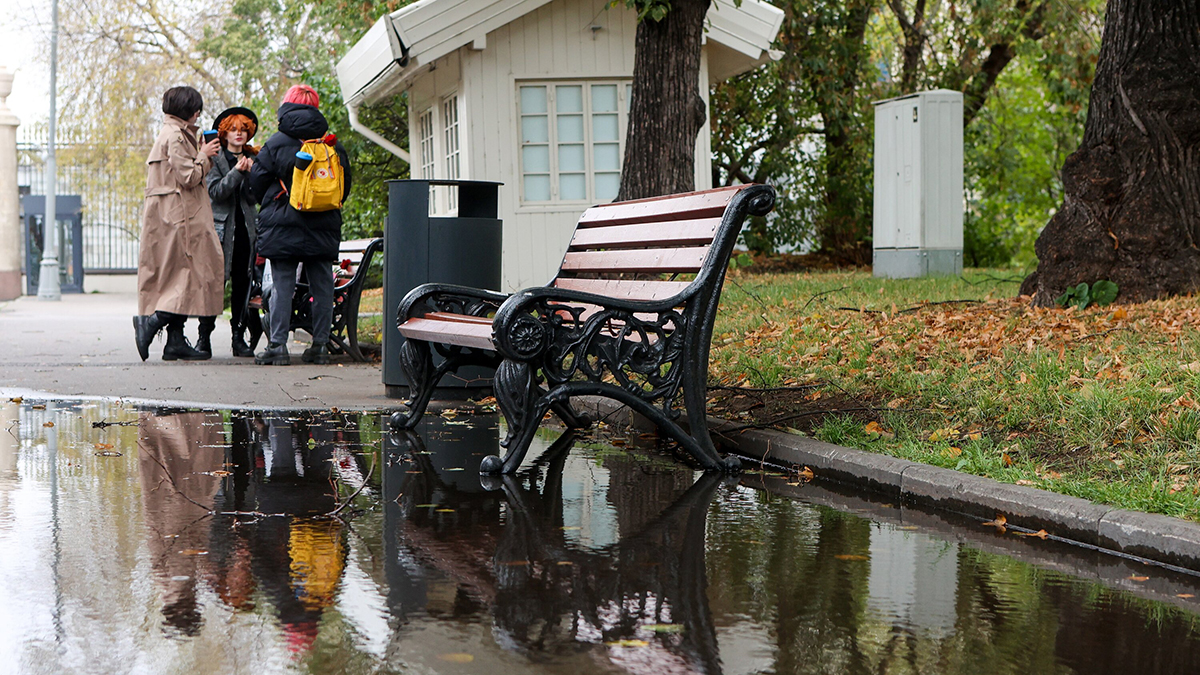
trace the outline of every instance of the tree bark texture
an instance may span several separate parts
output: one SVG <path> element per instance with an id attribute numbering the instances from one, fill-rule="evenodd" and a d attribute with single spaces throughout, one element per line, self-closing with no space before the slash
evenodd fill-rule
<path id="1" fill-rule="evenodd" d="M 635 39 L 635 58 L 627 139 L 617 202 L 690 191 L 695 187 L 695 147 L 697 135 L 706 120 L 706 108 L 699 90 L 701 39 L 709 0 L 675 0 L 665 17 L 657 21 L 647 18 L 639 22 Z"/>
<path id="2" fill-rule="evenodd" d="M 1035 305 L 1048 306 L 1071 285 L 1107 279 L 1119 285 L 1119 302 L 1135 302 L 1200 290 L 1200 0 L 1109 0 L 1082 145 L 1063 164 L 1064 202 L 1037 240 L 1038 269 L 1022 284 L 1021 293 L 1033 295 Z"/>

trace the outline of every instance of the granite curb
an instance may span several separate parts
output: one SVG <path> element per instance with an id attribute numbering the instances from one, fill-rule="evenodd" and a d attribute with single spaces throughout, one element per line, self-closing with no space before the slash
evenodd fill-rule
<path id="1" fill-rule="evenodd" d="M 1044 530 L 1052 537 L 1176 567 L 1192 573 L 1200 573 L 1200 524 L 1161 515 L 1125 510 L 1035 488 L 1014 485 L 938 467 L 822 442 L 811 438 L 767 429 L 748 429 L 735 423 L 709 416 L 708 423 L 715 439 L 739 456 L 756 463 L 793 468 L 809 467 L 818 478 L 866 489 L 902 503 L 939 509 L 978 519 L 991 520 L 1003 515 L 1008 525 L 1034 532 Z M 653 430 L 653 423 L 619 403 L 608 399 L 587 397 L 581 407 L 610 424 L 630 425 L 640 430 Z"/>

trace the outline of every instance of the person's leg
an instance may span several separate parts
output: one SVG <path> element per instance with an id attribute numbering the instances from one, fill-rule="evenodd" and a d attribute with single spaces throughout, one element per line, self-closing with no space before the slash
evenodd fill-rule
<path id="1" fill-rule="evenodd" d="M 184 335 L 184 324 L 186 320 L 186 315 L 163 312 L 156 312 L 162 319 L 166 325 L 167 339 L 163 352 L 163 360 L 171 361 L 180 359 L 187 360 L 204 360 L 211 357 L 195 349 L 189 344 Z"/>
<path id="2" fill-rule="evenodd" d="M 291 362 L 286 347 L 291 321 L 291 301 L 295 286 L 296 272 L 299 263 L 293 260 L 272 259 L 267 262 L 270 267 L 273 285 L 271 290 L 268 315 L 268 335 L 269 343 L 266 349 L 256 356 L 256 363 L 263 365 L 286 365 Z"/>
<path id="3" fill-rule="evenodd" d="M 231 348 L 234 356 L 243 357 L 253 356 L 253 350 L 245 341 L 244 334 L 248 324 L 248 316 L 247 305 L 251 283 L 251 259 L 251 247 L 244 225 L 236 229 L 234 245 L 231 258 L 231 327 L 232 335 Z"/>
<path id="4" fill-rule="evenodd" d="M 198 352 L 207 355 L 206 358 L 211 358 L 212 352 L 211 339 L 211 335 L 215 329 L 216 315 L 212 316 L 203 316 L 199 317 L 198 338 L 195 348 Z"/>
<path id="5" fill-rule="evenodd" d="M 301 358 L 306 362 L 324 364 L 329 362 L 327 343 L 330 337 L 333 306 L 334 282 L 330 263 L 315 262 L 308 265 L 308 277 L 310 292 L 312 297 L 313 343 Z"/>

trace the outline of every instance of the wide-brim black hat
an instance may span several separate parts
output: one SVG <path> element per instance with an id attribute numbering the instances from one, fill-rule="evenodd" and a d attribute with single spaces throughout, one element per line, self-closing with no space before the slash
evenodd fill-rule
<path id="1" fill-rule="evenodd" d="M 252 139 L 257 132 L 259 124 L 256 114 L 251 110 L 247 108 L 238 106 L 229 108 L 221 112 L 215 119 L 212 128 L 214 130 L 219 130 L 219 126 L 222 121 L 229 116 L 239 114 L 247 117 L 254 123 L 255 131 L 247 140 Z"/>

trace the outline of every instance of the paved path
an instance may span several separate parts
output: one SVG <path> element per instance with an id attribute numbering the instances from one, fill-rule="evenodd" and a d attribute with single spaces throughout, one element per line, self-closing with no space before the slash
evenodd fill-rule
<path id="1" fill-rule="evenodd" d="M 9 396 L 45 393 L 66 396 L 121 398 L 230 407 L 278 408 L 282 407 L 372 409 L 398 406 L 398 401 L 384 397 L 379 364 L 356 364 L 341 356 L 328 366 L 303 365 L 298 358 L 305 345 L 293 342 L 289 346 L 295 365 L 284 367 L 255 366 L 252 359 L 231 356 L 229 324 L 221 318 L 214 334 L 214 358 L 204 362 L 163 362 L 160 357 L 165 333 L 152 344 L 150 359 L 142 363 L 135 349 L 131 319 L 136 310 L 135 294 L 65 294 L 61 302 L 46 302 L 29 296 L 0 304 L 0 337 L 5 345 L 0 352 L 0 395 Z M 188 321 L 187 334 L 194 341 L 195 321 Z"/>

